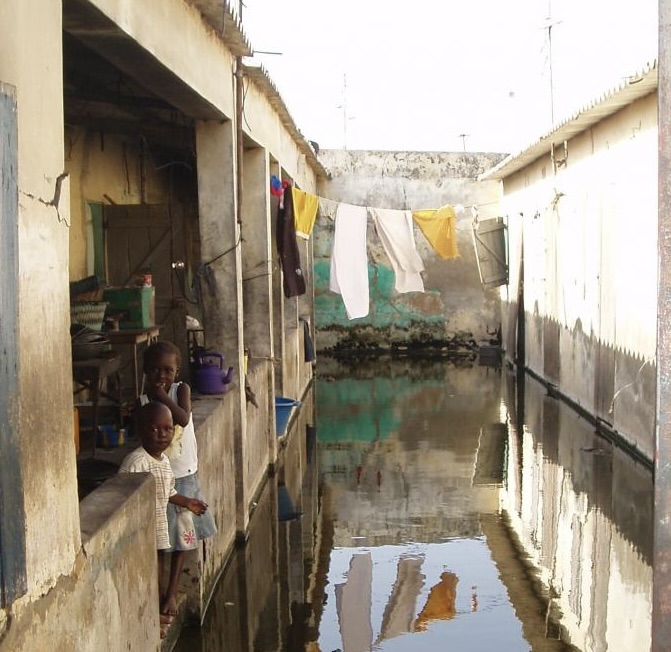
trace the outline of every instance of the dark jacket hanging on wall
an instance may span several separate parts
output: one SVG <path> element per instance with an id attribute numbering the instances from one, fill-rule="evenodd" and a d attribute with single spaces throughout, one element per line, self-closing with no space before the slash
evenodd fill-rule
<path id="1" fill-rule="evenodd" d="M 301 265 L 295 230 L 293 201 L 291 187 L 286 187 L 284 194 L 284 200 L 278 209 L 276 231 L 277 245 L 283 272 L 283 283 L 284 293 L 287 298 L 305 294 L 306 290 L 305 280 Z"/>

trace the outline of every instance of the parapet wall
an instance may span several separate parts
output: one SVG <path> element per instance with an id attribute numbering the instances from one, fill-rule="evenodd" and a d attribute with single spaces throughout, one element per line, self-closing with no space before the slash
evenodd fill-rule
<path id="1" fill-rule="evenodd" d="M 500 326 L 499 294 L 497 290 L 484 290 L 480 282 L 472 238 L 473 206 L 480 220 L 498 217 L 499 184 L 495 182 L 478 182 L 477 176 L 500 161 L 504 155 L 491 153 L 389 152 L 329 150 L 320 152 L 320 159 L 332 176 L 319 185 L 319 196 L 339 202 L 370 207 L 409 210 L 438 208 L 448 203 L 457 208 L 457 240 L 460 257 L 445 261 L 434 251 L 419 229 L 415 227 L 416 244 L 425 267 L 424 279 L 425 293 L 400 294 L 395 291 L 393 271 L 370 219 L 367 234 L 370 288 L 370 311 L 367 317 L 351 321 L 347 319 L 341 297 L 329 291 L 330 258 L 333 244 L 334 221 L 322 214 L 316 222 L 314 233 L 315 287 L 315 315 L 318 350 L 367 349 L 428 345 L 458 349 L 469 348 L 489 338 Z"/>

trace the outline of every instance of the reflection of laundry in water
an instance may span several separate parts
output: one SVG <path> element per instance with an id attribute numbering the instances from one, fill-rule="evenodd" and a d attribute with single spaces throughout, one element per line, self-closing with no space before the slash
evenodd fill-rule
<path id="1" fill-rule="evenodd" d="M 381 629 L 376 645 L 383 641 L 403 634 L 412 632 L 417 598 L 424 583 L 424 576 L 421 571 L 423 561 L 421 557 L 406 557 L 399 559 L 397 567 L 397 577 L 383 615 Z"/>
<path id="2" fill-rule="evenodd" d="M 456 589 L 458 581 L 458 577 L 452 572 L 447 571 L 441 574 L 440 582 L 433 586 L 430 591 L 426 602 L 415 623 L 415 631 L 426 631 L 428 625 L 431 621 L 452 619 L 456 614 Z"/>
<path id="3" fill-rule="evenodd" d="M 372 558 L 370 553 L 353 555 L 347 575 L 346 583 L 335 585 L 336 606 L 343 648 L 343 652 L 368 652 L 372 645 L 371 606 Z"/>

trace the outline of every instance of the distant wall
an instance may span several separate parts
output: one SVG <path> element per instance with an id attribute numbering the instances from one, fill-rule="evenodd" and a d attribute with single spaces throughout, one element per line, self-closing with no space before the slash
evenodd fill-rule
<path id="1" fill-rule="evenodd" d="M 319 195 L 338 202 L 388 209 L 417 209 L 438 208 L 446 204 L 467 207 L 458 213 L 457 230 L 459 258 L 445 261 L 436 253 L 417 227 L 415 233 L 417 247 L 425 266 L 425 293 L 398 294 L 394 289 L 394 274 L 370 219 L 368 225 L 368 245 L 371 311 L 366 318 L 348 321 L 340 296 L 329 291 L 329 273 L 335 221 L 323 216 L 318 219 L 314 232 L 315 310 L 318 349 L 420 343 L 431 343 L 459 347 L 490 338 L 489 333 L 500 326 L 499 296 L 496 290 L 482 290 L 472 242 L 472 206 L 477 206 L 480 219 L 497 217 L 499 190 L 496 182 L 477 182 L 477 176 L 500 161 L 504 155 L 484 153 L 384 152 L 329 150 L 320 152 L 320 160 L 331 174 L 331 179 L 320 182 Z"/>

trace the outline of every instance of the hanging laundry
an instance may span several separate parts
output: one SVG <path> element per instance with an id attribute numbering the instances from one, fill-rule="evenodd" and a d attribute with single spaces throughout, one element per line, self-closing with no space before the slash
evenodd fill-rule
<path id="1" fill-rule="evenodd" d="M 420 272 L 424 271 L 424 265 L 416 249 L 413 224 L 411 211 L 374 208 L 368 208 L 377 232 L 395 275 L 395 288 L 399 293 L 416 292 L 424 292 L 424 285 Z"/>
<path id="2" fill-rule="evenodd" d="M 306 290 L 305 278 L 300 263 L 300 256 L 296 239 L 292 193 L 286 189 L 281 199 L 277 214 L 276 233 L 276 241 L 283 273 L 283 285 L 284 293 L 287 298 L 305 294 Z"/>
<path id="3" fill-rule="evenodd" d="M 349 320 L 368 316 L 369 308 L 369 292 L 368 265 L 366 241 L 367 221 L 367 212 L 365 207 L 339 203 L 337 208 L 334 237 L 330 265 L 330 290 L 342 296 L 347 314 Z"/>
<path id="4" fill-rule="evenodd" d="M 412 212 L 412 216 L 424 235 L 435 250 L 442 258 L 447 259 L 459 257 L 456 233 L 456 215 L 452 206 L 447 205 L 438 209 L 422 210 L 417 210 Z"/>
<path id="5" fill-rule="evenodd" d="M 319 206 L 319 199 L 317 196 L 298 189 L 293 186 L 291 188 L 293 199 L 295 218 L 295 227 L 297 236 L 308 240 L 313 229 Z"/>

